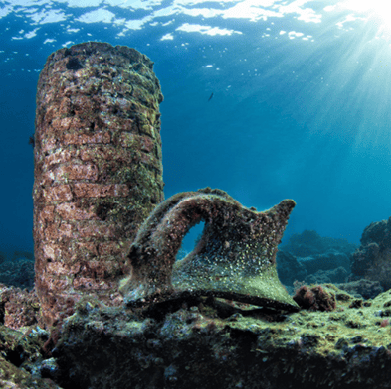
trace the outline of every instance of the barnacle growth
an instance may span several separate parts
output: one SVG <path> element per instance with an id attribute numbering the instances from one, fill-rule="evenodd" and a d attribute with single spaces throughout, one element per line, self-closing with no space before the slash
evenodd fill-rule
<path id="1" fill-rule="evenodd" d="M 207 188 L 198 191 L 177 194 L 159 205 L 142 225 L 130 249 L 128 257 L 131 268 L 131 276 L 122 282 L 120 292 L 124 294 L 127 305 L 135 306 L 191 296 L 210 295 L 262 306 L 266 306 L 293 311 L 299 310 L 298 306 L 289 295 L 279 280 L 276 269 L 276 253 L 290 214 L 295 205 L 294 201 L 286 200 L 264 212 L 258 212 L 252 208 L 246 208 L 223 191 Z M 191 227 L 201 221 L 205 220 L 205 227 L 201 238 L 194 250 L 182 260 L 174 262 L 183 238 Z"/>

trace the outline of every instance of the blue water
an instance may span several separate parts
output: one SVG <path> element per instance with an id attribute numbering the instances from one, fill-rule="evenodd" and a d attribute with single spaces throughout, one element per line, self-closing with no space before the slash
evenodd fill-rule
<path id="1" fill-rule="evenodd" d="M 380 17 L 381 12 L 344 8 L 341 1 L 265 1 L 241 14 L 229 10 L 238 5 L 246 6 L 246 1 L 193 3 L 183 0 L 174 11 L 172 1 L 132 1 L 122 7 L 112 2 L 90 2 L 88 8 L 71 1 L 60 3 L 31 1 L 28 6 L 13 0 L 0 7 L 0 129 L 1 133 L 0 152 L 1 179 L 0 202 L 0 251 L 33 250 L 32 221 L 33 150 L 28 141 L 34 130 L 36 84 L 47 57 L 56 49 L 91 40 L 133 47 L 155 61 L 154 69 L 160 81 L 164 97 L 161 107 L 165 197 L 208 186 L 222 189 L 247 206 L 254 206 L 263 211 L 284 199 L 292 198 L 298 203 L 291 217 L 286 236 L 308 229 L 315 229 L 320 235 L 346 239 L 357 244 L 364 228 L 371 222 L 388 218 L 391 214 L 391 174 L 390 109 L 391 51 L 387 21 Z M 140 25 L 140 29 L 126 29 L 126 23 L 132 20 Z M 260 17 L 260 9 L 276 13 L 280 15 Z M 293 12 L 284 11 L 283 4 L 299 7 Z M 224 15 L 208 17 L 207 10 Z M 188 240 L 185 249 L 192 250 L 192 240 Z M 340 5 L 331 12 L 325 6 Z M 347 15 L 353 15 L 351 21 L 345 21 Z M 103 23 L 98 15 L 106 15 Z"/>

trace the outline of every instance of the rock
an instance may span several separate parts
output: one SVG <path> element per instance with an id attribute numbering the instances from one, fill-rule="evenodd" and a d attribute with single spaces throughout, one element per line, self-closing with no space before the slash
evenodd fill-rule
<path id="1" fill-rule="evenodd" d="M 62 336 L 54 352 L 62 377 L 59 384 L 66 388 L 170 388 L 191 389 L 196 387 L 206 389 L 221 387 L 222 381 L 226 389 L 243 388 L 295 389 L 302 388 L 364 389 L 369 387 L 390 388 L 391 354 L 391 344 L 390 325 L 384 320 L 390 315 L 391 293 L 383 293 L 373 300 L 358 304 L 358 300 L 332 285 L 322 285 L 325 289 L 334 294 L 337 306 L 333 312 L 305 311 L 284 315 L 269 312 L 249 306 L 233 307 L 230 302 L 202 298 L 173 309 L 133 312 L 129 309 L 109 308 L 84 309 L 65 321 Z"/>
<path id="2" fill-rule="evenodd" d="M 391 232 L 391 218 L 377 222 L 373 222 L 364 229 L 362 236 L 360 240 L 361 245 L 365 246 L 371 243 L 371 242 L 375 242 L 382 247 L 388 247 L 391 243 L 390 244 Z"/>
<path id="3" fill-rule="evenodd" d="M 331 250 L 349 255 L 357 248 L 357 245 L 349 242 L 345 239 L 341 239 L 321 236 L 315 230 L 306 230 L 300 234 L 293 234 L 288 241 L 281 246 L 281 250 L 288 251 L 298 257 L 306 257 L 320 254 Z"/>
<path id="4" fill-rule="evenodd" d="M 0 283 L 9 286 L 13 286 L 21 288 L 27 288 L 31 290 L 34 286 L 34 279 L 35 275 L 34 266 L 34 259 L 26 258 L 20 258 L 12 260 L 6 260 L 3 262 L 0 261 Z"/>
<path id="5" fill-rule="evenodd" d="M 357 246 L 350 243 L 343 239 L 336 239 L 328 237 L 321 237 L 315 231 L 307 230 L 300 234 L 295 234 L 285 244 L 281 245 L 280 250 L 277 255 L 278 270 L 282 282 L 291 287 L 295 281 L 301 282 L 305 280 L 306 283 L 342 282 L 350 275 L 350 261 L 349 256 Z M 344 271 L 335 269 L 343 267 Z"/>
<path id="6" fill-rule="evenodd" d="M 346 291 L 352 295 L 356 297 L 367 299 L 372 299 L 374 298 L 384 291 L 379 281 L 372 281 L 365 279 L 359 279 L 359 280 L 348 282 L 343 283 L 338 285 L 338 289 L 339 288 Z"/>
<path id="7" fill-rule="evenodd" d="M 277 254 L 277 268 L 279 277 L 281 281 L 285 285 L 292 286 L 295 281 L 304 281 L 307 275 L 307 271 L 303 264 L 293 255 L 287 251 L 279 250 Z"/>
<path id="8" fill-rule="evenodd" d="M 109 305 L 117 305 L 121 300 L 117 290 L 119 277 L 123 277 L 125 257 L 130 244 L 140 225 L 157 203 L 163 200 L 162 164 L 159 103 L 163 100 L 159 83 L 152 69 L 154 64 L 145 56 L 133 49 L 119 46 L 113 47 L 105 43 L 89 42 L 59 50 L 50 56 L 39 77 L 37 95 L 36 128 L 34 143 L 35 171 L 33 195 L 34 201 L 34 233 L 36 264 L 36 290 L 41 302 L 43 316 L 48 327 L 71 312 L 73 307 L 82 294 L 95 294 Z"/>
<path id="9" fill-rule="evenodd" d="M 0 324 L 0 387 L 10 389 L 62 389 L 50 379 L 42 379 L 38 373 L 38 367 L 42 362 L 43 358 L 40 352 L 47 334 L 42 336 L 42 332 L 39 328 L 24 332 L 15 331 Z"/>
<path id="10" fill-rule="evenodd" d="M 338 252 L 333 250 L 334 251 L 328 251 L 324 253 L 302 258 L 298 258 L 298 260 L 304 267 L 307 271 L 308 274 L 313 274 L 320 270 L 331 270 L 341 266 L 350 274 L 350 262 L 349 258 L 346 254 Z"/>
<path id="11" fill-rule="evenodd" d="M 349 275 L 349 274 L 344 267 L 341 266 L 331 270 L 319 270 L 315 273 L 310 275 L 305 278 L 305 283 L 310 284 L 338 283 L 342 283 L 346 281 Z"/>
<path id="12" fill-rule="evenodd" d="M 364 229 L 361 240 L 360 239 L 361 245 L 350 257 L 352 274 L 354 276 L 351 278 L 356 280 L 362 278 L 373 281 L 379 281 L 381 286 L 385 290 L 391 289 L 391 216 L 388 220 L 384 220 L 372 223 Z"/>
<path id="13" fill-rule="evenodd" d="M 11 329 L 17 330 L 23 327 L 27 327 L 38 324 L 41 320 L 40 311 L 40 304 L 37 296 L 34 290 L 30 291 L 26 290 L 21 290 L 20 288 L 10 287 L 0 284 L 0 323 Z"/>
<path id="14" fill-rule="evenodd" d="M 333 250 L 330 250 L 325 253 L 318 254 L 303 258 L 294 256 L 291 253 L 284 250 L 280 250 L 277 255 L 277 267 L 279 276 L 282 282 L 288 286 L 292 286 L 295 281 L 304 281 L 307 283 L 315 283 L 344 282 L 350 274 L 350 262 L 348 256 L 344 253 L 337 252 Z"/>

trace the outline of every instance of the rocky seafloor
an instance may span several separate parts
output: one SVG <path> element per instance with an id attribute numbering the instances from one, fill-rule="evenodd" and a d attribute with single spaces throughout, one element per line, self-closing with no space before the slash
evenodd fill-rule
<path id="1" fill-rule="evenodd" d="M 301 311 L 296 313 L 283 312 L 216 298 L 185 297 L 175 302 L 152 305 L 148 308 L 106 307 L 93 297 L 83 298 L 78 304 L 76 312 L 65 321 L 61 327 L 45 331 L 41 322 L 39 301 L 33 290 L 24 288 L 33 282 L 25 274 L 20 283 L 17 278 L 25 260 L 31 277 L 30 258 L 15 258 L 3 261 L 0 270 L 0 349 L 0 387 L 9 388 L 186 388 L 211 388 L 222 385 L 226 388 L 349 388 L 391 388 L 391 290 L 385 291 L 379 282 L 373 279 L 360 278 L 347 267 L 340 284 L 320 283 L 334 274 L 334 268 L 326 269 L 330 264 L 320 258 L 328 257 L 334 260 L 333 265 L 338 268 L 355 258 L 362 249 L 341 240 L 331 240 L 308 231 L 294 237 L 280 248 L 278 260 L 280 277 L 291 292 L 302 290 Z M 311 291 L 321 290 L 328 301 L 322 305 Z M 311 286 L 309 277 L 321 278 Z M 291 276 L 288 283 L 285 276 Z"/>
<path id="2" fill-rule="evenodd" d="M 0 386 L 12 388 L 195 388 L 211 388 L 222 385 L 226 388 L 367 388 L 372 384 L 377 388 L 391 388 L 391 328 L 389 320 L 391 316 L 391 291 L 384 292 L 372 300 L 358 299 L 330 284 L 322 286 L 336 300 L 336 310 L 328 312 L 302 310 L 298 313 L 286 314 L 214 298 L 202 298 L 182 301 L 175 305 L 159 305 L 144 311 L 102 306 L 99 301 L 85 299 L 80 302 L 77 312 L 65 321 L 63 327 L 48 340 L 49 334 L 35 326 L 14 331 L 2 325 L 0 331 L 2 342 L 0 372 Z"/>

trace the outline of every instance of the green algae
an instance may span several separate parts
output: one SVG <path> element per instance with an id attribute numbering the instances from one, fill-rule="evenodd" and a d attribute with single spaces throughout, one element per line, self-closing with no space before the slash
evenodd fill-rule
<path id="1" fill-rule="evenodd" d="M 217 298 L 189 298 L 176 305 L 157 304 L 148 308 L 135 310 L 116 308 L 103 308 L 76 314 L 67 320 L 59 347 L 61 354 L 58 361 L 60 366 L 70 367 L 75 380 L 79 377 L 89 388 L 97 388 L 104 383 L 111 388 L 121 388 L 125 381 L 131 387 L 138 387 L 141 383 L 147 387 L 165 387 L 186 389 L 194 387 L 213 388 L 224 382 L 224 387 L 231 389 L 239 387 L 254 388 L 339 388 L 343 389 L 366 388 L 371 384 L 379 388 L 389 388 L 391 384 L 388 378 L 391 365 L 391 327 L 388 321 L 389 309 L 391 305 L 391 291 L 383 293 L 373 300 L 364 302 L 359 308 L 355 308 L 357 299 L 331 284 L 322 285 L 327 292 L 335 295 L 338 307 L 332 312 L 313 312 L 304 310 L 290 314 Z M 93 368 L 92 356 L 103 354 L 107 364 L 100 373 Z M 85 327 L 88 322 L 95 323 L 89 327 Z M 78 343 L 73 342 L 77 333 Z"/>
<path id="2" fill-rule="evenodd" d="M 22 329 L 19 331 L 12 330 L 0 324 L 0 388 L 7 388 L 32 389 L 36 388 L 49 389 L 60 388 L 52 380 L 44 380 L 37 376 L 30 373 L 36 370 L 36 364 L 43 360 L 41 352 L 44 342 L 38 331 L 34 330 L 34 327 Z"/>

